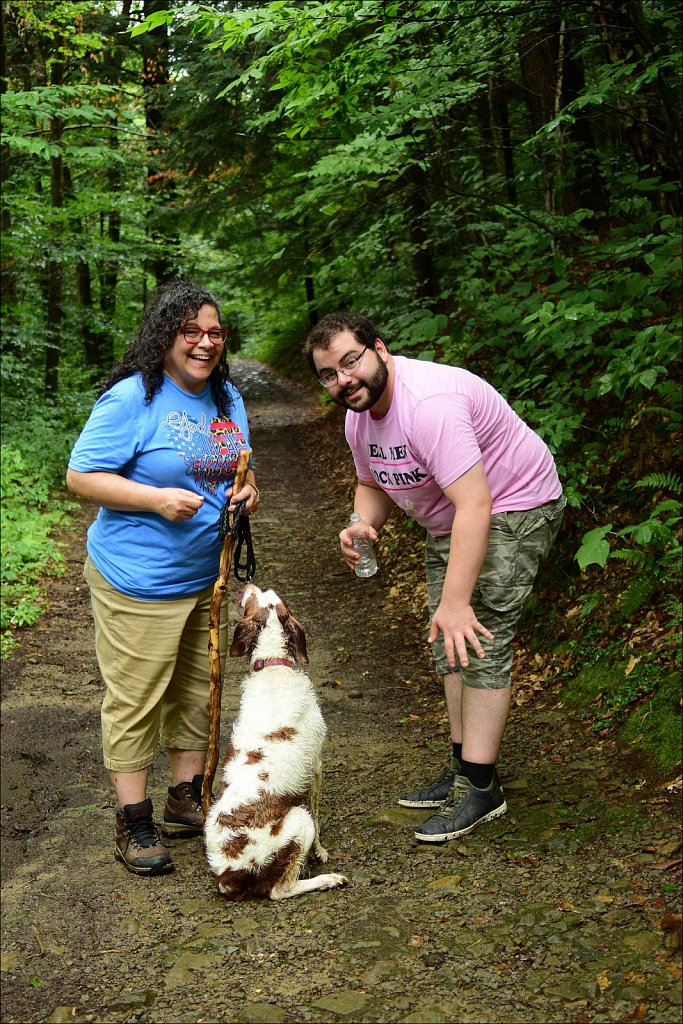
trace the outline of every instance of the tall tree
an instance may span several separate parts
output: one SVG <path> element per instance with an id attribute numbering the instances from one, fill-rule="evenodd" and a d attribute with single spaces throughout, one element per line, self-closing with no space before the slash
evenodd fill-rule
<path id="1" fill-rule="evenodd" d="M 7 316 L 11 319 L 16 308 L 17 294 L 16 276 L 13 269 L 11 257 L 3 251 L 0 260 L 0 303 Z M 0 147 L 0 229 L 3 239 L 8 237 L 11 231 L 12 221 L 9 205 L 5 200 L 5 188 L 10 179 L 11 151 L 9 144 L 3 141 Z M 4 0 L 0 6 L 0 96 L 7 92 L 7 50 L 6 27 L 6 4 Z"/>
<path id="2" fill-rule="evenodd" d="M 680 56 L 672 51 L 669 33 L 680 32 L 680 21 L 671 4 L 652 4 L 658 17 L 646 21 L 642 2 L 597 0 L 593 8 L 603 50 L 614 75 L 625 87 L 620 88 L 616 107 L 620 114 L 620 125 L 631 147 L 637 166 L 645 176 L 656 176 L 662 183 L 677 186 L 659 192 L 659 202 L 664 210 L 680 214 L 681 148 L 680 81 Z"/>
<path id="3" fill-rule="evenodd" d="M 522 83 L 533 130 L 537 133 L 557 119 L 565 107 L 582 93 L 585 87 L 583 70 L 576 56 L 578 35 L 567 18 L 560 13 L 542 22 L 530 15 L 528 27 L 519 38 L 519 51 Z M 605 213 L 608 205 L 608 198 L 601 173 L 589 120 L 581 113 L 567 123 L 560 121 L 542 151 L 545 201 L 548 212 L 569 213 L 582 207 Z"/>
<path id="4" fill-rule="evenodd" d="M 63 254 L 59 237 L 54 237 L 47 263 L 46 283 L 47 337 L 45 353 L 45 394 L 53 397 L 57 394 L 59 366 L 62 344 L 64 280 Z M 65 122 L 58 112 L 50 118 L 49 137 L 52 152 L 50 156 L 50 190 L 52 210 L 55 222 L 59 219 L 60 212 L 64 206 L 64 159 L 61 145 Z M 47 82 L 49 86 L 57 89 L 62 86 L 64 77 L 64 65 L 61 55 L 64 39 L 60 34 L 54 38 L 54 55 L 50 61 Z"/>
<path id="5" fill-rule="evenodd" d="M 149 229 L 152 245 L 150 265 L 158 285 L 173 274 L 178 266 L 175 253 L 178 243 L 177 234 L 172 230 L 168 211 L 175 194 L 173 179 L 166 157 L 168 139 L 164 137 L 165 111 L 169 80 L 169 51 L 168 30 L 166 24 L 161 23 L 140 36 L 143 62 L 142 79 L 146 126 L 148 135 L 148 162 L 147 181 L 151 202 L 150 206 Z M 143 15 L 146 20 L 166 7 L 165 0 L 144 0 Z"/>

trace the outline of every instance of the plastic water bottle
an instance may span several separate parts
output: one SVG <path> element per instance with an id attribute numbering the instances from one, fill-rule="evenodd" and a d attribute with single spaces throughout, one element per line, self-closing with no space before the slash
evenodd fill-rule
<path id="1" fill-rule="evenodd" d="M 368 578 L 376 574 L 378 568 L 375 556 L 372 542 L 366 537 L 360 536 L 355 536 L 353 540 L 353 547 L 360 555 L 360 559 L 355 569 L 356 575 L 361 578 Z M 350 525 L 352 526 L 361 522 L 361 517 L 359 513 L 352 513 L 350 517 Z"/>

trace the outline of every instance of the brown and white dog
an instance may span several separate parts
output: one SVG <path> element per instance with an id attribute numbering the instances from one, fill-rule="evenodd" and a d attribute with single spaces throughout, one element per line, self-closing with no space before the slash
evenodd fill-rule
<path id="1" fill-rule="evenodd" d="M 251 896 L 268 896 L 275 901 L 320 889 L 329 889 L 348 883 L 340 874 L 323 874 L 305 879 L 298 878 L 308 858 L 326 863 L 328 856 L 318 837 L 318 812 L 321 784 L 321 752 L 327 730 L 309 676 L 296 663 L 308 663 L 304 630 L 275 592 L 248 584 L 237 603 L 243 619 L 237 624 L 230 649 L 230 656 L 250 655 L 250 671 L 242 681 L 240 706 L 224 761 L 221 789 L 206 818 L 205 844 L 209 866 L 218 879 L 218 888 L 229 900 L 240 901 Z"/>

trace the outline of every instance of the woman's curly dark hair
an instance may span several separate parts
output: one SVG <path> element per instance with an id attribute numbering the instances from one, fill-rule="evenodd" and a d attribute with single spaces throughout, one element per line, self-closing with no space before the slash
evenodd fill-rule
<path id="1" fill-rule="evenodd" d="M 175 279 L 161 286 L 146 309 L 136 334 L 120 361 L 115 365 L 103 385 L 103 393 L 125 378 L 140 372 L 145 389 L 145 403 L 149 404 L 163 383 L 164 361 L 183 325 L 196 317 L 201 306 L 208 305 L 215 309 L 220 321 L 221 315 L 220 305 L 214 295 L 195 283 L 181 279 Z M 228 383 L 232 384 L 225 346 L 219 360 L 209 377 L 212 396 L 219 414 L 224 417 L 228 414 L 232 404 Z"/>

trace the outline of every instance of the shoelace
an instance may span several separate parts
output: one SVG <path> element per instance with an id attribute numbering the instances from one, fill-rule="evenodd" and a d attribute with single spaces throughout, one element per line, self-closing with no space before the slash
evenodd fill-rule
<path id="1" fill-rule="evenodd" d="M 469 786 L 462 786 L 456 781 L 450 791 L 446 799 L 437 813 L 442 816 L 451 816 L 462 801 L 470 792 Z"/>
<path id="2" fill-rule="evenodd" d="M 146 820 L 146 821 L 127 823 L 127 830 L 133 845 L 137 848 L 148 848 L 157 844 L 160 840 L 156 827 L 152 821 Z"/>
<path id="3" fill-rule="evenodd" d="M 175 787 L 176 799 L 183 800 L 188 800 L 192 802 L 193 808 L 195 810 L 201 810 L 201 791 L 197 791 L 191 783 L 184 783 Z"/>
<path id="4" fill-rule="evenodd" d="M 458 771 L 454 772 L 451 759 L 449 760 L 440 777 L 435 782 L 416 791 L 417 795 L 425 794 L 428 798 L 434 791 L 445 783 L 451 774 L 454 778 Z"/>

